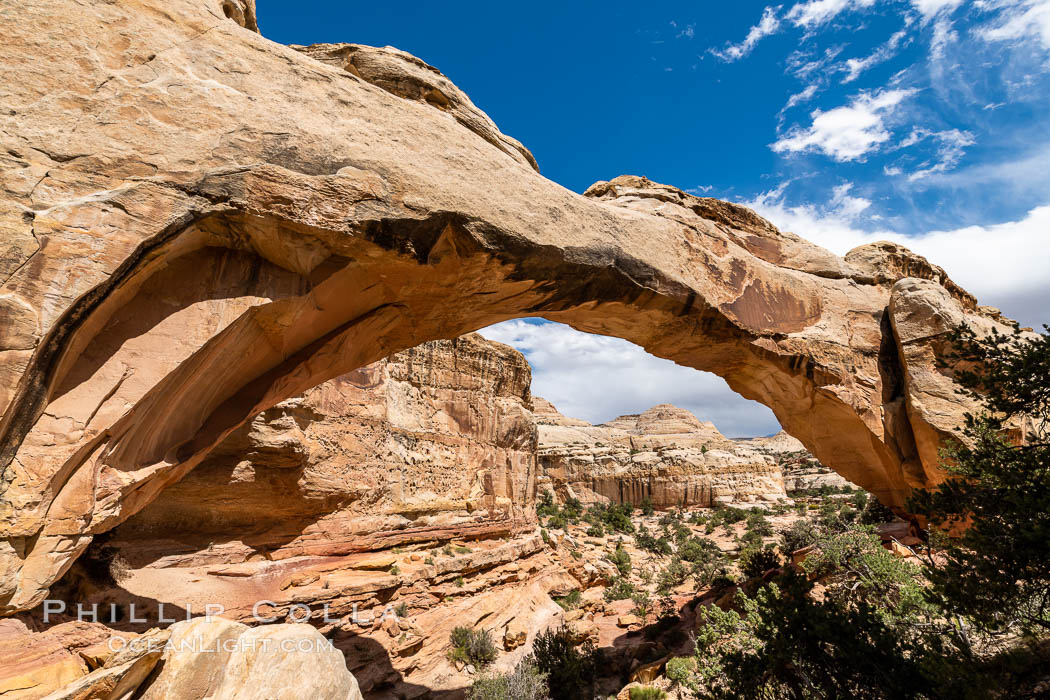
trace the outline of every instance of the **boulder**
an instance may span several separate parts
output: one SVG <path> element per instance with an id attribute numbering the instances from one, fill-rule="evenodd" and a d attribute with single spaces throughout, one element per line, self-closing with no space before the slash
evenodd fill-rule
<path id="1" fill-rule="evenodd" d="M 245 696 L 292 700 L 305 697 L 329 700 L 362 700 L 355 677 L 347 670 L 344 656 L 312 627 L 305 624 L 278 624 L 250 628 L 245 625 L 220 618 L 196 618 L 177 623 L 170 628 L 171 637 L 159 672 L 138 695 L 143 700 L 161 700 L 167 698 L 229 700 Z"/>
<path id="2" fill-rule="evenodd" d="M 503 642 L 504 649 L 509 651 L 523 645 L 528 637 L 529 629 L 526 621 L 519 618 L 513 618 L 504 629 Z"/>
<path id="3" fill-rule="evenodd" d="M 617 617 L 617 627 L 625 628 L 638 626 L 642 624 L 642 619 L 634 614 L 624 614 Z"/>

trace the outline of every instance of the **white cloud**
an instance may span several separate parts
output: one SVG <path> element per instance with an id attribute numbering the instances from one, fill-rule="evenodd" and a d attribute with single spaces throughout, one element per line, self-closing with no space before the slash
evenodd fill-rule
<path id="1" fill-rule="evenodd" d="M 819 87 L 817 84 L 810 84 L 805 89 L 798 93 L 791 95 L 781 111 L 782 113 L 797 105 L 808 101 L 814 97 Z"/>
<path id="2" fill-rule="evenodd" d="M 780 21 L 776 14 L 780 7 L 766 7 L 758 24 L 752 27 L 743 41 L 738 44 L 727 44 L 723 50 L 709 49 L 710 53 L 725 61 L 730 62 L 738 60 L 749 54 L 763 38 L 776 32 L 780 26 Z"/>
<path id="3" fill-rule="evenodd" d="M 777 153 L 796 153 L 810 151 L 820 151 L 839 162 L 859 159 L 890 139 L 890 134 L 885 127 L 884 120 L 902 101 L 916 91 L 909 89 L 898 89 L 869 93 L 865 92 L 855 96 L 848 105 L 827 111 L 815 110 L 811 114 L 814 123 L 807 129 L 795 128 L 770 146 Z"/>
<path id="4" fill-rule="evenodd" d="M 1011 3 L 998 20 L 976 30 L 977 35 L 987 41 L 1012 41 L 1033 38 L 1038 39 L 1044 48 L 1050 49 L 1050 0 L 1022 0 L 1021 2 Z"/>
<path id="5" fill-rule="evenodd" d="M 844 46 L 837 45 L 826 48 L 821 56 L 814 58 L 811 52 L 796 50 L 789 54 L 786 60 L 787 72 L 797 78 L 804 80 L 809 79 L 811 75 L 824 70 L 826 66 L 833 61 L 844 48 Z"/>
<path id="6" fill-rule="evenodd" d="M 948 45 L 954 42 L 958 41 L 958 34 L 952 28 L 952 24 L 946 17 L 940 17 L 934 23 L 934 27 L 930 45 L 930 52 L 931 58 L 937 61 L 943 58 Z"/>
<path id="7" fill-rule="evenodd" d="M 660 403 L 671 403 L 691 411 L 703 420 L 711 420 L 727 436 L 767 435 L 780 429 L 770 409 L 736 395 L 718 376 L 689 368 L 649 355 L 640 347 L 620 339 L 583 333 L 561 324 L 547 322 L 539 324 L 516 319 L 479 330 L 484 337 L 513 346 L 526 356 L 533 370 L 532 392 L 551 401 L 563 414 L 598 423 L 629 413 L 638 413 Z"/>
<path id="8" fill-rule="evenodd" d="M 947 13 L 959 6 L 963 0 L 911 0 L 911 3 L 922 16 L 925 21 L 943 12 Z"/>
<path id="9" fill-rule="evenodd" d="M 952 169 L 961 159 L 965 153 L 965 149 L 975 143 L 973 135 L 969 132 L 954 129 L 937 132 L 931 132 L 916 128 L 901 146 L 909 146 L 927 138 L 934 138 L 938 143 L 938 152 L 935 160 L 925 163 L 917 170 L 908 176 L 908 180 L 913 182 L 918 180 L 925 179 L 936 173 L 942 173 Z"/>
<path id="10" fill-rule="evenodd" d="M 852 196 L 848 193 L 853 189 L 853 183 L 848 182 L 835 187 L 833 193 L 831 204 L 833 208 L 839 215 L 848 220 L 852 220 L 859 216 L 862 212 L 870 207 L 871 201 L 865 198 Z"/>
<path id="11" fill-rule="evenodd" d="M 793 6 L 785 17 L 796 25 L 807 29 L 824 24 L 833 19 L 843 11 L 871 7 L 877 0 L 810 0 L 807 2 L 799 3 Z"/>
<path id="12" fill-rule="evenodd" d="M 844 65 L 847 74 L 841 83 L 846 84 L 854 81 L 865 71 L 878 64 L 886 61 L 895 55 L 902 44 L 906 42 L 909 29 L 905 28 L 893 34 L 888 41 L 867 57 L 861 58 L 852 58 L 847 60 Z"/>
<path id="13" fill-rule="evenodd" d="M 1050 242 L 1050 204 L 1034 208 L 1021 219 L 997 224 L 932 231 L 916 235 L 906 235 L 890 230 L 865 231 L 857 227 L 854 215 L 837 203 L 834 195 L 829 206 L 802 205 L 792 206 L 785 202 L 782 191 L 778 189 L 744 203 L 785 231 L 791 231 L 840 255 L 859 245 L 884 240 L 898 242 L 945 269 L 953 280 L 977 296 L 980 303 L 996 306 L 1025 325 L 1037 326 L 1050 320 L 1050 308 L 1046 305 L 1050 295 L 1050 274 L 1045 263 Z"/>

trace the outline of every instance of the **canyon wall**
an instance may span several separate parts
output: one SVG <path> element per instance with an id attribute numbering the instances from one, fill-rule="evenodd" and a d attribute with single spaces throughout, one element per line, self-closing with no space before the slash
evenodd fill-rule
<path id="1" fill-rule="evenodd" d="M 337 378 L 268 409 L 228 437 L 196 470 L 167 489 L 162 497 L 110 533 L 106 545 L 116 546 L 133 566 L 166 566 L 349 553 L 423 541 L 499 536 L 530 527 L 535 490 L 537 432 L 530 410 L 531 369 L 520 352 L 472 333 L 454 340 L 428 342 Z"/>
<path id="2" fill-rule="evenodd" d="M 546 400 L 536 396 L 534 400 L 539 433 L 539 461 L 542 474 L 540 488 L 550 488 L 559 498 L 576 497 L 585 503 L 606 502 L 639 504 L 647 497 L 656 508 L 711 506 L 717 503 L 770 502 L 786 497 L 780 469 L 771 450 L 745 445 L 726 438 L 709 422 L 702 422 L 689 411 L 663 403 L 637 415 L 625 415 L 598 426 L 562 415 Z"/>

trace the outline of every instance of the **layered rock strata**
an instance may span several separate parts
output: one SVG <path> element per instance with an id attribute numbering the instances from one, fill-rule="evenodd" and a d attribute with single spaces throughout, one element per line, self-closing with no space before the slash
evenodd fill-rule
<path id="1" fill-rule="evenodd" d="M 638 415 L 626 415 L 597 426 L 561 415 L 548 401 L 535 397 L 535 411 L 539 428 L 539 461 L 542 472 L 540 488 L 550 488 L 561 498 L 575 497 L 586 503 L 605 502 L 640 504 L 647 498 L 656 508 L 710 506 L 720 503 L 749 502 L 772 502 L 786 497 L 777 459 L 768 451 L 745 446 L 724 437 L 711 422 L 700 422 L 690 411 L 667 404 L 658 405 Z"/>
<path id="2" fill-rule="evenodd" d="M 112 531 L 106 542 L 134 567 L 164 567 L 312 555 L 323 556 L 388 548 L 420 542 L 504 536 L 533 527 L 537 432 L 531 413 L 531 371 L 524 357 L 514 349 L 472 334 L 450 341 L 430 341 L 325 383 L 264 412 L 229 436 L 200 466 L 129 521 Z"/>

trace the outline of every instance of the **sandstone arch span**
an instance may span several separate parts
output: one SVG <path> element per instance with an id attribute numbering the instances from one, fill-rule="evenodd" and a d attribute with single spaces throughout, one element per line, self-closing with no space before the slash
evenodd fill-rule
<path id="1" fill-rule="evenodd" d="M 936 445 L 956 425 L 962 408 L 947 371 L 934 367 L 945 328 L 964 318 L 984 328 L 1005 323 L 925 260 L 891 244 L 866 245 L 841 259 L 737 206 L 627 176 L 597 184 L 581 197 L 541 177 L 526 149 L 497 129 L 454 85 L 427 64 L 394 50 L 329 45 L 298 50 L 269 42 L 254 32 L 254 6 L 229 0 L 147 0 L 136 5 L 29 0 L 0 16 L 8 40 L 0 49 L 7 110 L 0 117 L 3 198 L 0 264 L 0 466 L 0 606 L 8 612 L 33 606 L 91 540 L 152 500 L 243 421 L 288 396 L 421 341 L 455 336 L 511 317 L 542 316 L 585 331 L 623 337 L 659 356 L 723 376 L 737 392 L 770 406 L 782 424 L 825 463 L 899 507 L 911 488 L 937 481 Z"/>

